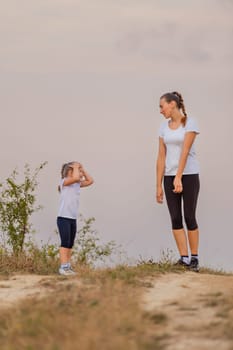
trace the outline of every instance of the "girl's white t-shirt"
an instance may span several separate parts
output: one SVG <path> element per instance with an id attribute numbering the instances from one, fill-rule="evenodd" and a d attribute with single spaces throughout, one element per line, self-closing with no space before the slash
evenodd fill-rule
<path id="1" fill-rule="evenodd" d="M 196 122 L 193 118 L 188 117 L 185 126 L 182 125 L 176 129 L 170 129 L 169 124 L 170 118 L 163 121 L 159 129 L 159 137 L 162 137 L 166 147 L 165 176 L 172 175 L 176 175 L 178 168 L 181 153 L 184 139 L 186 132 L 194 132 L 199 134 L 199 129 Z M 190 149 L 185 167 L 182 175 L 193 174 L 199 174 L 199 166 L 198 162 L 196 158 L 196 154 L 194 145 L 193 143 Z"/>
<path id="2" fill-rule="evenodd" d="M 75 183 L 64 187 L 64 183 L 65 179 L 62 179 L 60 183 L 60 202 L 58 214 L 59 217 L 71 218 L 72 219 L 77 219 L 78 215 L 79 202 L 80 192 L 80 183 Z"/>

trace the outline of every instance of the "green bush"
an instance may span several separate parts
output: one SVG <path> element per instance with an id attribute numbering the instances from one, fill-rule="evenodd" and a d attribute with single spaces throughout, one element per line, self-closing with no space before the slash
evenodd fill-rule
<path id="1" fill-rule="evenodd" d="M 22 252 L 26 236 L 30 236 L 32 233 L 32 225 L 30 222 L 31 215 L 41 209 L 41 206 L 36 206 L 36 198 L 35 191 L 38 185 L 37 176 L 47 163 L 45 162 L 33 171 L 32 173 L 28 164 L 25 165 L 24 172 L 24 177 L 23 181 L 19 183 L 18 178 L 18 173 L 16 168 L 6 180 L 4 184 L 0 184 L 1 189 L 0 194 L 0 229 L 3 237 L 6 244 L 16 253 Z"/>

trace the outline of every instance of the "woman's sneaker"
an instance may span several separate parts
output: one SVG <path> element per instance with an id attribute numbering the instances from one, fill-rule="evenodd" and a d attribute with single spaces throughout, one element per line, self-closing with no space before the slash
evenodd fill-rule
<path id="1" fill-rule="evenodd" d="M 180 258 L 175 264 L 175 266 L 181 266 L 185 268 L 189 268 L 190 265 L 186 263 Z"/>
<path id="2" fill-rule="evenodd" d="M 193 257 L 192 257 L 190 262 L 189 267 L 190 270 L 195 272 L 199 272 L 199 260 L 197 258 Z"/>

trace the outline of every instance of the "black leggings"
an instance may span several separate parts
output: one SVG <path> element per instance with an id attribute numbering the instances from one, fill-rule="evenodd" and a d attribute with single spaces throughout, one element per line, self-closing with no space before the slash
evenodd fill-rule
<path id="1" fill-rule="evenodd" d="M 71 249 L 73 247 L 77 229 L 76 220 L 74 219 L 61 217 L 57 217 L 57 225 L 58 227 L 61 240 L 61 247 L 67 248 Z"/>
<path id="2" fill-rule="evenodd" d="M 182 193 L 174 193 L 173 191 L 174 187 L 173 183 L 175 176 L 164 176 L 164 186 L 167 203 L 172 223 L 172 227 L 174 230 L 183 229 L 182 208 L 181 204 L 183 198 L 183 207 L 185 222 L 188 230 L 194 230 L 198 228 L 195 215 L 198 196 L 199 191 L 200 187 L 199 176 L 198 174 L 193 174 L 189 175 L 182 175 L 182 181 L 183 189 Z"/>

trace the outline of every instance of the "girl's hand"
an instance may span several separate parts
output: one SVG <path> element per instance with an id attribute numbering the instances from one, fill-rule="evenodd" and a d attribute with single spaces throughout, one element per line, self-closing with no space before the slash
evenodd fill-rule
<path id="1" fill-rule="evenodd" d="M 74 170 L 75 169 L 79 169 L 80 165 L 80 164 L 75 162 L 75 163 L 70 164 L 69 167 L 73 169 Z"/>
<path id="2" fill-rule="evenodd" d="M 182 182 L 180 177 L 176 176 L 175 177 L 173 183 L 174 187 L 173 192 L 176 193 L 181 193 L 183 191 L 183 187 Z"/>
<path id="3" fill-rule="evenodd" d="M 163 202 L 163 191 L 162 186 L 158 186 L 160 187 L 157 187 L 156 196 L 157 203 L 162 204 Z"/>

